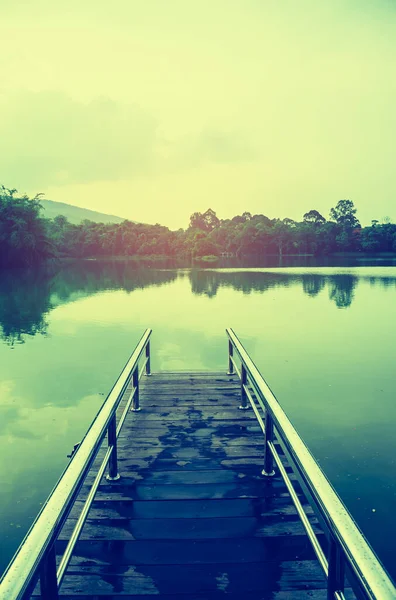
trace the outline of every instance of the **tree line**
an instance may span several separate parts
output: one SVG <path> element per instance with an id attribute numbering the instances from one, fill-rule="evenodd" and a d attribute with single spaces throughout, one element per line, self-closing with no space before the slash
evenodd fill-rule
<path id="1" fill-rule="evenodd" d="M 211 208 L 203 213 L 196 212 L 191 215 L 188 228 L 174 231 L 160 224 L 150 225 L 126 220 L 118 224 L 103 224 L 86 220 L 78 225 L 72 224 L 62 214 L 50 220 L 43 218 L 39 194 L 32 198 L 17 195 L 17 190 L 0 186 L 0 265 L 7 266 L 39 263 L 45 260 L 68 257 L 79 258 L 121 256 L 163 256 L 187 259 L 210 256 L 217 257 L 226 254 L 233 256 L 293 255 L 298 254 L 327 255 L 337 252 L 396 252 L 396 225 L 385 219 L 383 223 L 373 220 L 370 226 L 362 228 L 356 215 L 357 210 L 351 200 L 340 200 L 330 211 L 329 220 L 313 209 L 304 214 L 300 222 L 289 218 L 271 219 L 264 215 L 245 212 L 230 219 L 220 219 Z"/>

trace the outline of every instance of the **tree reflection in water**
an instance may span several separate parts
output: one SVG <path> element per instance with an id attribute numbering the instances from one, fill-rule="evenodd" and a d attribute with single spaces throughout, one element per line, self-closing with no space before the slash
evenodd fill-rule
<path id="1" fill-rule="evenodd" d="M 47 315 L 57 306 L 108 290 L 123 290 L 128 292 L 153 286 L 160 286 L 174 282 L 181 275 L 186 276 L 186 272 L 177 271 L 172 263 L 141 263 L 117 261 L 109 262 L 85 261 L 60 268 L 44 268 L 33 270 L 24 269 L 3 271 L 0 275 L 0 338 L 12 347 L 16 344 L 24 343 L 28 337 L 38 334 L 46 335 L 48 327 Z M 187 271 L 192 293 L 214 298 L 221 288 L 229 288 L 247 294 L 254 292 L 262 293 L 272 289 L 300 285 L 305 293 L 312 298 L 316 297 L 327 287 L 330 299 L 340 310 L 351 306 L 359 277 L 351 274 L 325 274 L 260 271 L 244 270 L 228 271 L 193 268 Z M 396 286 L 395 277 L 375 277 L 371 275 L 365 279 L 372 285 L 380 283 L 385 287 Z"/>
<path id="2" fill-rule="evenodd" d="M 175 281 L 178 272 L 145 268 L 137 268 L 135 264 L 118 262 L 101 263 L 93 262 L 85 262 L 81 264 L 75 264 L 57 271 L 53 268 L 28 270 L 22 269 L 3 271 L 0 275 L 0 337 L 11 347 L 25 342 L 28 336 L 39 334 L 46 335 L 48 326 L 46 316 L 57 306 L 105 291 L 122 289 L 128 292 L 152 286 L 158 286 Z"/>
<path id="3" fill-rule="evenodd" d="M 354 290 L 357 284 L 358 277 L 346 274 L 338 275 L 301 274 L 242 271 L 238 272 L 205 271 L 200 270 L 191 270 L 190 275 L 192 293 L 214 297 L 221 287 L 227 287 L 248 294 L 253 291 L 262 293 L 270 289 L 286 287 L 293 285 L 301 285 L 305 293 L 312 297 L 317 296 L 328 284 L 329 290 L 329 298 L 334 301 L 337 307 L 344 308 L 350 306 L 354 296 Z"/>

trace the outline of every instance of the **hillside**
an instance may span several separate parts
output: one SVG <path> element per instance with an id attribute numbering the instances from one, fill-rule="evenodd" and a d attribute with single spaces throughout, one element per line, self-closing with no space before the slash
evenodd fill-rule
<path id="1" fill-rule="evenodd" d="M 43 217 L 52 219 L 58 215 L 64 215 L 70 223 L 78 224 L 87 219 L 99 223 L 122 223 L 125 219 L 114 215 L 110 215 L 64 203 L 47 200 L 41 200 L 40 202 L 44 209 L 42 212 Z"/>

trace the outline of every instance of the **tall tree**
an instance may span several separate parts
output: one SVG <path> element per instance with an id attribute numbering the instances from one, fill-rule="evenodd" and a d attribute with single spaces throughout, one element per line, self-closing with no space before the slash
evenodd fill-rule
<path id="1" fill-rule="evenodd" d="M 353 201 L 345 199 L 343 200 L 339 200 L 336 207 L 331 208 L 330 212 L 330 216 L 332 220 L 346 229 L 353 229 L 361 226 L 358 220 L 355 215 L 357 210 L 354 206 Z"/>
<path id="2" fill-rule="evenodd" d="M 303 218 L 304 222 L 308 223 L 317 224 L 322 224 L 326 222 L 326 220 L 317 210 L 313 209 L 303 215 Z"/>
<path id="3" fill-rule="evenodd" d="M 205 213 L 198 213 L 200 212 L 193 213 L 190 218 L 190 228 L 194 228 L 209 232 L 220 225 L 220 221 L 216 214 L 213 210 L 209 208 Z"/>
<path id="4" fill-rule="evenodd" d="M 54 247 L 48 236 L 44 218 L 40 218 L 41 205 L 39 200 L 41 194 L 37 195 L 32 199 L 25 195 L 21 197 L 16 196 L 17 190 L 0 186 L 0 260 L 3 265 L 12 265 L 35 264 L 55 254 Z"/>

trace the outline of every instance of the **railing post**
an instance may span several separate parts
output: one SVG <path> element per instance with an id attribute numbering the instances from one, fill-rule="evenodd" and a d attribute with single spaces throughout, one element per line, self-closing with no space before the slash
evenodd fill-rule
<path id="1" fill-rule="evenodd" d="M 232 361 L 233 353 L 233 345 L 231 341 L 229 339 L 228 344 L 228 349 L 229 347 L 228 354 L 228 370 L 227 374 L 230 375 L 234 374 L 234 366 Z"/>
<path id="2" fill-rule="evenodd" d="M 272 418 L 267 408 L 265 422 L 265 435 L 264 458 L 264 468 L 262 471 L 262 475 L 267 476 L 274 476 L 275 472 L 273 468 L 273 457 L 270 449 L 268 443 L 273 441 L 273 422 Z"/>
<path id="3" fill-rule="evenodd" d="M 332 535 L 330 535 L 328 554 L 328 569 L 327 592 L 327 600 L 334 600 L 336 592 L 344 592 L 345 563 L 344 562 L 342 553 L 339 546 Z"/>
<path id="4" fill-rule="evenodd" d="M 41 600 L 58 600 L 59 596 L 58 591 L 56 564 L 55 544 L 52 544 L 51 548 L 48 550 L 41 563 L 40 570 L 40 584 Z"/>
<path id="5" fill-rule="evenodd" d="M 145 351 L 146 359 L 146 368 L 145 370 L 146 376 L 150 376 L 151 374 L 151 364 L 150 345 L 150 341 L 148 341 L 146 345 Z"/>
<path id="6" fill-rule="evenodd" d="M 118 472 L 117 449 L 117 444 L 116 421 L 116 417 L 115 413 L 109 424 L 108 429 L 108 447 L 113 446 L 113 449 L 109 459 L 109 471 L 106 477 L 107 481 L 116 481 L 120 479 L 120 475 Z"/>
<path id="7" fill-rule="evenodd" d="M 249 408 L 247 395 L 245 389 L 246 384 L 247 386 L 247 372 L 245 367 L 243 363 L 241 365 L 241 403 L 239 407 L 240 410 L 246 410 Z"/>
<path id="8" fill-rule="evenodd" d="M 134 390 L 134 393 L 131 410 L 134 412 L 140 411 L 141 410 L 140 406 L 139 397 L 139 373 L 138 366 L 137 364 L 133 372 L 132 378 L 132 382 Z"/>

